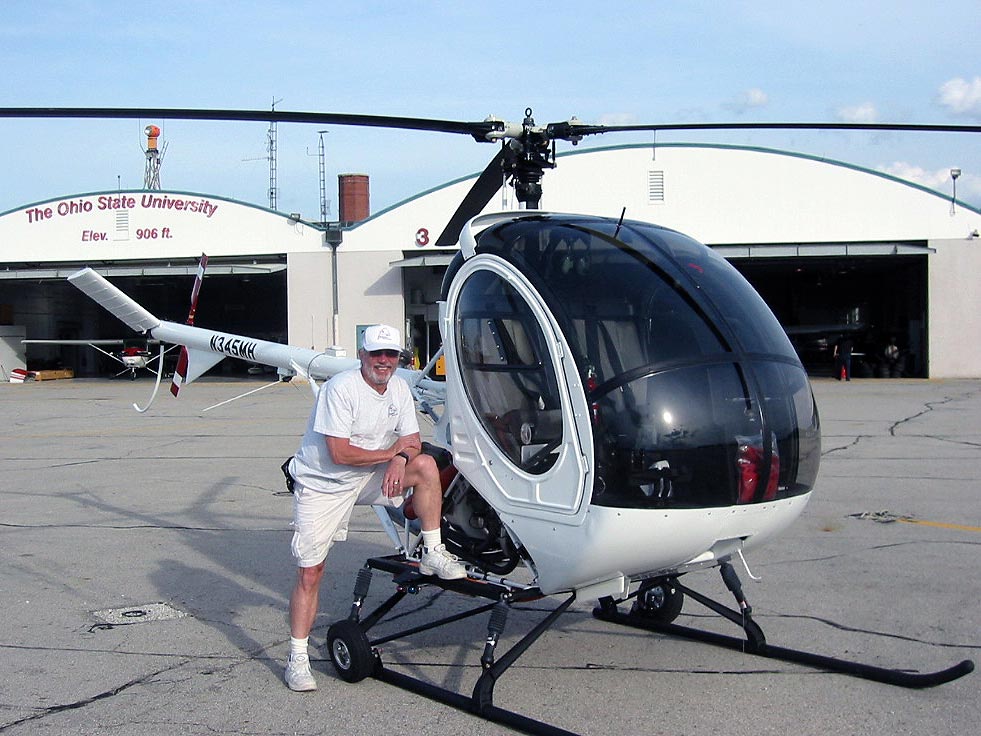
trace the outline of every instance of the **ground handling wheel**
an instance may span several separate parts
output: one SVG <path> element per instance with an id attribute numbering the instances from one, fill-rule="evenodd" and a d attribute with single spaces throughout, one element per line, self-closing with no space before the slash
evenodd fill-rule
<path id="1" fill-rule="evenodd" d="M 343 680 L 353 683 L 361 681 L 373 673 L 378 663 L 377 657 L 370 647 L 367 637 L 356 622 L 349 620 L 344 620 L 332 624 L 328 630 L 325 648 L 338 674 Z"/>

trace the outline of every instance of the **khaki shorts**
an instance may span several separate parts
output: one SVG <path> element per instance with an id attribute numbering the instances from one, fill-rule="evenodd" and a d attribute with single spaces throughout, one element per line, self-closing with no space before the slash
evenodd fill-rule
<path id="1" fill-rule="evenodd" d="M 381 488 L 387 464 L 380 464 L 362 478 L 349 486 L 330 492 L 312 490 L 297 482 L 294 491 L 294 532 L 291 544 L 291 551 L 299 567 L 313 567 L 324 561 L 334 541 L 344 541 L 347 537 L 348 523 L 355 505 L 383 505 L 400 506 L 404 497 L 387 498 Z"/>

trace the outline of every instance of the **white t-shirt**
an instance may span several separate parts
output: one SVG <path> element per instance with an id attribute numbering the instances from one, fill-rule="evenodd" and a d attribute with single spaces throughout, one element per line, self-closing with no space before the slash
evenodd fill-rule
<path id="1" fill-rule="evenodd" d="M 325 492 L 338 492 L 348 490 L 352 484 L 374 470 L 375 466 L 353 466 L 334 463 L 326 444 L 325 436 L 348 438 L 353 446 L 370 450 L 389 448 L 398 438 L 420 432 L 411 390 L 405 380 L 395 374 L 391 377 L 384 394 L 380 394 L 363 379 L 359 367 L 336 375 L 320 387 L 315 407 L 311 414 L 299 449 L 292 465 L 293 475 L 300 484 L 310 489 Z"/>

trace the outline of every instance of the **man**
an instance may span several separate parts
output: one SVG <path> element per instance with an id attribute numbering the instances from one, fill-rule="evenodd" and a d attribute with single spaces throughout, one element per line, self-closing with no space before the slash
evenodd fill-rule
<path id="1" fill-rule="evenodd" d="M 843 377 L 846 381 L 851 381 L 851 367 L 853 348 L 853 341 L 848 335 L 844 335 L 836 345 L 835 343 L 833 356 L 835 360 L 836 379 L 840 381 Z"/>
<path id="2" fill-rule="evenodd" d="M 421 452 L 421 441 L 414 402 L 407 383 L 396 374 L 402 347 L 398 329 L 385 325 L 372 325 L 365 330 L 359 355 L 360 367 L 336 375 L 321 387 L 299 450 L 290 466 L 294 480 L 294 533 L 291 548 L 299 569 L 290 600 L 291 646 L 284 680 L 293 691 L 314 691 L 317 686 L 309 665 L 308 638 L 316 616 L 326 556 L 332 543 L 346 538 L 348 520 L 355 504 L 398 503 L 406 487 L 413 487 L 413 506 L 422 526 L 423 550 L 419 567 L 420 573 L 450 579 L 466 577 L 466 569 L 441 543 L 442 491 L 435 459 Z"/>

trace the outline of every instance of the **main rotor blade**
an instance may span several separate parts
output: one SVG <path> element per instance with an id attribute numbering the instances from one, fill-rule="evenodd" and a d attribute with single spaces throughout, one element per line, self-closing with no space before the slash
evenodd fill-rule
<path id="1" fill-rule="evenodd" d="M 443 231 L 435 242 L 435 246 L 451 246 L 457 243 L 464 224 L 470 219 L 480 213 L 497 191 L 501 188 L 503 181 L 503 170 L 502 166 L 506 152 L 503 147 L 475 181 L 471 188 L 449 220 Z"/>
<path id="2" fill-rule="evenodd" d="M 64 107 L 0 107 L 0 118 L 76 118 L 129 119 L 148 118 L 225 121 L 282 122 L 390 128 L 472 135 L 477 141 L 486 141 L 488 133 L 505 131 L 507 124 L 500 120 L 462 121 L 392 116 L 321 112 L 256 110 L 168 108 Z M 546 134 L 549 138 L 574 139 L 581 136 L 613 132 L 634 132 L 668 130 L 849 130 L 939 132 L 981 132 L 981 125 L 878 123 L 766 122 L 737 122 L 615 125 L 594 125 L 565 121 L 546 125 Z"/>
<path id="3" fill-rule="evenodd" d="M 127 119 L 146 118 L 196 120 L 272 122 L 284 122 L 388 128 L 440 132 L 470 135 L 483 141 L 488 133 L 502 128 L 502 123 L 493 121 L 470 122 L 404 117 L 320 112 L 274 111 L 218 109 L 160 108 L 22 107 L 18 108 L 0 107 L 0 118 L 76 118 Z"/>
<path id="4" fill-rule="evenodd" d="M 835 123 L 805 122 L 749 122 L 611 125 L 591 125 L 567 121 L 549 124 L 546 129 L 550 137 L 561 139 L 573 139 L 586 135 L 614 132 L 625 132 L 683 130 L 855 130 L 882 131 L 943 132 L 965 132 L 974 133 L 981 132 L 981 125 L 921 124 L 886 123 Z"/>

